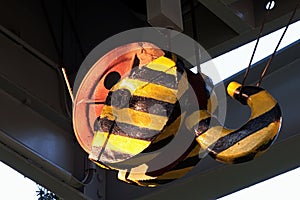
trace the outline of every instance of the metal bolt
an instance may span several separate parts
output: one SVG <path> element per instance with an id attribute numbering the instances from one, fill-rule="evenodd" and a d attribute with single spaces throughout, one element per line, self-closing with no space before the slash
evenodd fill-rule
<path id="1" fill-rule="evenodd" d="M 103 180 L 103 179 L 102 175 L 98 173 L 96 177 L 97 177 L 98 182 L 102 182 Z"/>
<path id="2" fill-rule="evenodd" d="M 21 102 L 26 105 L 31 105 L 31 100 L 29 98 L 26 98 Z"/>
<path id="3" fill-rule="evenodd" d="M 99 199 L 103 199 L 103 194 L 98 188 L 97 190 L 97 195 Z"/>

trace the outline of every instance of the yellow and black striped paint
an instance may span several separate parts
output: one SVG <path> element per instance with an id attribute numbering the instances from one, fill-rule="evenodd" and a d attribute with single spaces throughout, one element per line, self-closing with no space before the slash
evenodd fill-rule
<path id="1" fill-rule="evenodd" d="M 168 183 L 182 177 L 195 167 L 200 160 L 199 153 L 201 149 L 197 142 L 194 140 L 185 152 L 181 155 L 173 162 L 166 166 L 158 170 L 153 171 L 149 172 L 147 168 L 144 171 L 142 167 L 146 165 L 141 165 L 137 167 L 130 170 L 123 170 L 119 171 L 118 176 L 119 179 L 128 183 L 135 185 L 153 187 L 163 184 Z"/>
<path id="2" fill-rule="evenodd" d="M 92 154 L 90 154 L 90 158 L 106 163 L 114 163 L 126 160 L 144 151 L 155 139 L 161 132 L 167 123 L 174 108 L 176 106 L 178 89 L 177 74 L 175 63 L 171 60 L 164 57 L 160 57 L 146 66 L 134 66 L 128 76 L 116 84 L 110 91 L 108 95 L 102 112 L 99 118 L 95 123 L 95 133 L 92 146 Z"/>
<path id="3" fill-rule="evenodd" d="M 104 168 L 118 170 L 118 178 L 128 183 L 143 186 L 156 186 L 180 178 L 193 168 L 200 161 L 199 152 L 207 152 L 216 160 L 227 163 L 239 163 L 251 160 L 269 147 L 277 136 L 281 123 L 281 112 L 278 103 L 268 92 L 258 87 L 240 85 L 234 82 L 228 85 L 228 94 L 235 99 L 251 108 L 252 114 L 248 122 L 235 131 L 224 128 L 212 114 L 210 97 L 207 93 L 204 80 L 200 74 L 194 74 L 182 66 L 180 62 L 176 62 L 166 57 L 162 56 L 141 67 L 136 57 L 130 73 L 111 88 L 100 116 L 95 121 L 95 133 L 89 158 Z M 160 162 L 156 157 L 147 156 L 154 152 L 161 150 L 171 142 L 178 132 L 189 134 L 193 134 L 194 139 L 186 149 L 174 157 L 174 160 L 158 169 L 150 171 L 147 165 L 149 160 Z M 130 161 L 141 159 L 142 163 L 130 165 Z M 194 93 L 196 98 L 191 100 Z"/>
<path id="4" fill-rule="evenodd" d="M 231 82 L 228 86 L 227 90 L 229 95 L 241 103 L 250 107 L 251 111 L 250 119 L 242 126 L 236 130 L 230 130 L 225 128 L 220 125 L 209 127 L 209 122 L 213 120 L 217 121 L 214 117 L 209 115 L 209 114 L 199 122 L 195 122 L 202 125 L 196 130 L 196 139 L 203 148 L 207 148 L 213 158 L 222 162 L 229 163 L 239 163 L 248 161 L 254 159 L 254 157 L 265 151 L 273 142 L 276 138 L 281 125 L 281 111 L 277 102 L 268 92 L 261 88 L 253 86 L 242 86 L 235 82 Z M 219 137 L 214 137 L 215 132 L 220 132 Z"/>

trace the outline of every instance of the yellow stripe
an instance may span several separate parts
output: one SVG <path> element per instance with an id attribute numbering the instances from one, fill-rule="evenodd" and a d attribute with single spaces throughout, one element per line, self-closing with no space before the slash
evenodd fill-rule
<path id="1" fill-rule="evenodd" d="M 152 153 L 146 153 L 140 154 L 129 159 L 128 162 L 125 160 L 121 163 L 125 165 L 123 166 L 129 166 L 126 168 L 133 170 L 135 170 L 141 173 L 141 169 L 139 168 L 142 163 L 148 162 L 156 158 L 160 153 L 154 152 L 150 152 Z"/>
<path id="2" fill-rule="evenodd" d="M 160 85 L 155 84 L 135 79 L 131 79 L 127 77 L 128 78 L 125 78 L 114 86 L 111 91 L 113 91 L 117 89 L 128 89 L 131 93 L 133 95 L 138 96 L 151 98 L 162 101 L 174 104 L 176 102 L 177 98 L 176 99 L 177 90 L 175 89 L 171 89 L 167 87 Z"/>
<path id="3" fill-rule="evenodd" d="M 189 131 L 190 130 L 191 130 L 193 126 L 194 126 L 202 120 L 208 118 L 212 116 L 205 110 L 199 110 L 197 111 L 196 111 L 186 118 L 185 123 L 185 124 Z"/>
<path id="4" fill-rule="evenodd" d="M 202 150 L 200 146 L 201 145 L 198 145 L 195 147 L 194 148 L 188 155 L 185 159 L 187 159 L 194 156 L 199 155 L 201 149 L 202 151 L 203 149 Z"/>
<path id="5" fill-rule="evenodd" d="M 277 102 L 274 99 L 267 91 L 263 90 L 264 91 L 260 91 L 260 92 L 250 96 L 248 99 L 248 104 L 250 107 L 252 112 L 251 117 L 251 119 L 255 118 L 266 112 L 270 110 L 275 106 Z"/>
<path id="6" fill-rule="evenodd" d="M 265 143 L 268 142 L 276 136 L 277 132 L 278 131 L 274 131 L 279 129 L 280 123 L 278 122 L 273 122 L 266 127 L 252 134 L 235 144 L 229 148 L 223 151 L 217 155 L 217 160 L 219 158 L 218 157 L 222 157 L 222 161 L 224 161 L 223 157 L 224 158 L 226 158 L 228 162 L 232 162 L 235 158 L 247 155 L 250 153 L 256 153 L 255 150 L 256 150 Z M 274 133 L 270 134 L 269 133 L 273 131 Z"/>
<path id="7" fill-rule="evenodd" d="M 164 57 L 159 57 L 161 58 L 158 58 L 153 61 L 146 66 L 144 66 L 150 69 L 166 73 L 166 74 L 170 74 L 176 76 L 177 76 L 176 68 L 175 63 L 175 62 L 169 59 Z"/>
<path id="8" fill-rule="evenodd" d="M 119 170 L 118 173 L 118 179 L 127 183 L 131 184 L 132 182 L 131 181 L 126 179 L 126 175 L 127 171 L 125 170 Z"/>
<path id="9" fill-rule="evenodd" d="M 194 166 L 190 167 L 189 167 L 177 170 L 173 170 L 165 173 L 157 178 L 158 180 L 171 179 L 175 179 L 179 178 L 183 176 L 195 167 L 192 167 Z"/>
<path id="10" fill-rule="evenodd" d="M 154 130 L 158 130 L 158 131 L 162 130 L 166 123 L 168 119 L 166 116 L 161 116 L 138 111 L 128 108 L 119 109 L 111 106 L 104 106 L 100 117 L 101 118 L 107 117 L 109 120 L 114 121 L 116 118 L 116 123 L 121 122 L 119 123 L 124 123 L 129 124 L 143 128 L 148 128 Z"/>
<path id="11" fill-rule="evenodd" d="M 176 65 L 174 61 L 168 58 L 162 56 L 154 60 L 147 65 L 148 68 L 155 70 L 160 71 L 171 74 L 176 75 Z"/>
<path id="12" fill-rule="evenodd" d="M 118 135 L 110 134 L 110 136 L 106 145 L 105 148 L 116 152 L 120 152 L 126 154 L 130 154 L 135 155 L 139 153 L 145 149 L 147 147 L 148 147 L 151 142 L 149 141 L 141 140 Z M 102 148 L 108 136 L 108 132 L 103 132 L 97 131 L 99 132 L 96 132 L 93 139 L 92 144 L 93 147 L 98 147 Z"/>
<path id="13" fill-rule="evenodd" d="M 140 186 L 155 187 L 159 185 L 160 184 L 154 183 L 149 183 L 145 182 L 147 183 L 141 182 L 139 181 L 141 180 L 133 180 L 131 181 L 136 183 L 136 184 Z M 154 181 L 155 183 L 155 180 Z"/>
<path id="14" fill-rule="evenodd" d="M 118 175 L 118 179 L 119 179 L 128 183 L 134 182 L 138 185 L 142 186 L 146 186 L 153 187 L 157 185 L 155 184 L 150 184 L 141 182 L 139 181 L 148 180 L 152 180 L 157 178 L 155 177 L 154 177 L 146 175 L 147 169 L 148 171 L 148 166 L 145 164 L 143 164 L 139 166 L 132 169 L 131 170 L 127 178 L 126 176 L 128 171 L 125 170 L 119 170 Z"/>
<path id="15" fill-rule="evenodd" d="M 95 160 L 93 160 L 98 166 L 102 168 L 107 170 L 111 170 L 111 168 L 107 167 L 104 165 L 100 163 Z"/>
<path id="16" fill-rule="evenodd" d="M 177 133 L 181 123 L 181 119 L 184 118 L 185 114 L 184 112 L 183 114 L 182 114 L 171 124 L 160 134 L 158 136 L 153 142 L 154 143 L 158 142 L 168 137 L 176 134 Z"/>
<path id="17" fill-rule="evenodd" d="M 219 138 L 229 134 L 229 133 L 233 131 L 231 131 L 221 126 L 216 126 L 209 128 L 206 132 L 197 137 L 196 139 L 201 146 L 201 148 L 206 149 L 212 144 L 216 142 Z"/>
<path id="18" fill-rule="evenodd" d="M 147 164 L 143 164 L 141 165 L 140 165 L 136 167 L 131 169 L 129 174 L 127 178 L 127 179 L 132 181 L 139 180 L 139 181 L 146 180 L 150 180 L 156 178 L 148 175 L 146 175 L 146 174 L 148 170 L 148 168 L 149 168 Z"/>

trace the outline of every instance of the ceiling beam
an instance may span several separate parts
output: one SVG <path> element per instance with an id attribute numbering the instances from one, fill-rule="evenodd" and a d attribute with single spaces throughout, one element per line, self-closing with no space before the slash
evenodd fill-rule
<path id="1" fill-rule="evenodd" d="M 229 5 L 238 1 L 240 0 L 222 0 L 222 1 L 224 4 Z"/>
<path id="2" fill-rule="evenodd" d="M 11 138 L 4 132 L 0 129 L 0 155 L 1 161 L 15 169 L 20 172 L 25 176 L 37 182 L 41 185 L 48 188 L 56 193 L 59 197 L 76 200 L 89 199 L 88 197 L 83 194 L 80 190 L 84 185 L 78 180 L 74 178 L 71 174 L 48 161 L 38 155 L 28 148 L 22 144 Z"/>
<path id="3" fill-rule="evenodd" d="M 247 32 L 251 30 L 251 26 L 246 23 L 240 18 L 235 14 L 233 12 L 230 8 L 219 0 L 197 0 L 206 7 L 218 17 L 223 21 L 236 32 L 239 34 L 241 34 Z"/>

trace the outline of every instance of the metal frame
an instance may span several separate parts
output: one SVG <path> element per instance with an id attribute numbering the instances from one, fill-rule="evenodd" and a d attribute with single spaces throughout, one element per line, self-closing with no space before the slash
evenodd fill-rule
<path id="1" fill-rule="evenodd" d="M 299 154 L 300 130 L 298 119 L 299 109 L 298 103 L 300 99 L 298 92 L 300 84 L 298 76 L 300 72 L 297 67 L 300 63 L 299 55 L 294 52 L 300 52 L 300 46 L 299 41 L 280 52 L 275 58 L 268 77 L 263 81 L 263 86 L 275 96 L 282 106 L 283 114 L 283 124 L 282 131 L 275 145 L 264 155 L 253 162 L 232 166 L 224 166 L 209 158 L 205 158 L 189 175 L 182 179 L 158 188 L 139 188 L 122 183 L 117 180 L 115 172 L 106 172 L 101 169 L 86 165 L 86 154 L 81 150 L 74 137 L 71 127 L 71 121 L 64 114 L 59 93 L 61 86 L 59 78 L 54 70 L 56 64 L 48 59 L 25 42 L 1 26 L 2 35 L 0 33 L 1 50 L 6 53 L 1 55 L 0 96 L 0 107 L 2 113 L 0 117 L 0 159 L 23 174 L 45 186 L 60 196 L 66 199 L 126 199 L 139 198 L 143 199 L 160 198 L 168 198 L 179 199 L 193 197 L 204 199 L 219 197 L 294 168 L 300 166 Z M 206 0 L 200 1 L 211 10 L 218 13 L 217 16 L 225 16 L 224 21 L 241 35 L 208 49 L 214 57 L 246 42 L 252 39 L 256 36 L 255 30 L 249 30 L 246 25 L 245 31 L 233 24 L 237 19 L 227 10 L 221 9 L 223 5 L 210 3 Z M 233 101 L 228 100 L 228 124 L 233 126 L 241 124 L 247 117 L 247 113 Z M 103 34 L 99 40 L 99 32 L 90 35 L 88 31 L 84 31 L 81 36 L 83 41 L 91 43 L 85 45 L 89 47 L 108 36 Z M 251 83 L 255 82 L 266 60 L 255 65 L 251 71 L 248 80 Z M 282 17 L 266 25 L 266 33 L 271 31 L 286 23 L 288 16 Z M 35 84 L 31 77 L 39 75 L 42 80 L 52 76 L 51 82 L 43 83 L 47 89 L 41 90 L 41 85 Z M 90 184 L 83 184 L 86 170 L 94 171 Z M 12 69 L 19 70 L 25 65 L 27 69 L 20 74 L 7 73 Z M 243 75 L 239 74 L 225 81 L 225 85 L 231 80 L 241 80 Z M 81 16 L 81 23 L 88 21 L 88 16 Z M 112 33 L 120 30 L 112 26 Z M 48 144 L 47 149 L 40 144 Z M 295 19 L 300 19 L 299 12 Z M 79 28 L 86 27 L 79 23 Z M 104 16 L 99 15 L 96 21 Z M 3 76 L 4 72 L 10 76 Z M 53 67 L 49 69 L 49 63 Z M 23 82 L 19 82 L 21 78 Z"/>

